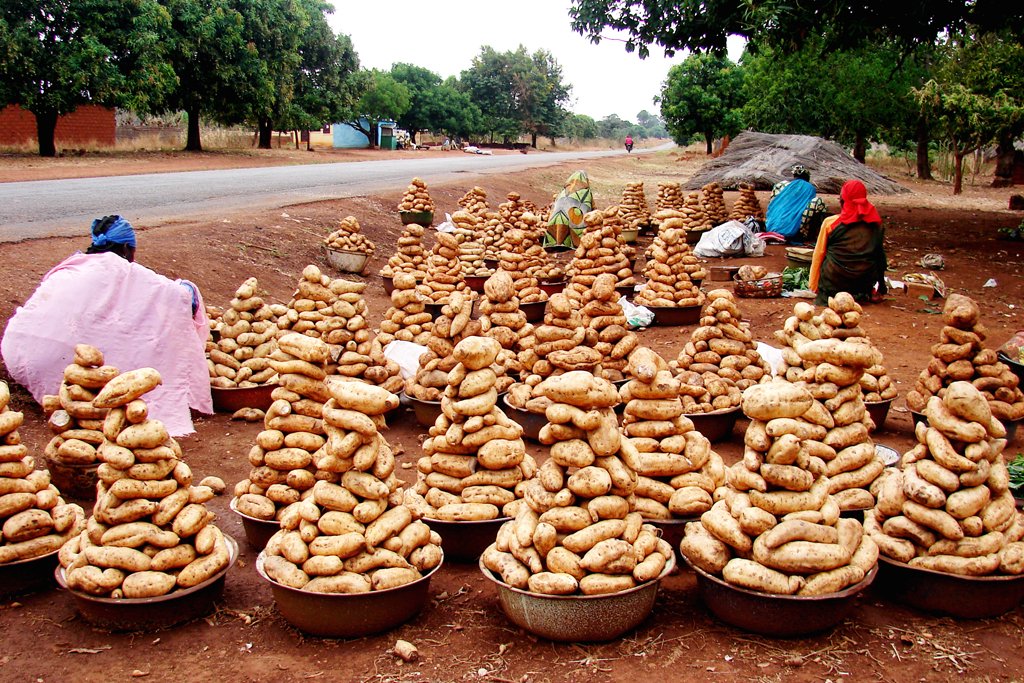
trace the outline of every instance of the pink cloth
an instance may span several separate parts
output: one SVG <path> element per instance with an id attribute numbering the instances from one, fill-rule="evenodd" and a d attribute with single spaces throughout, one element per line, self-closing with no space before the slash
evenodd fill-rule
<path id="1" fill-rule="evenodd" d="M 187 287 L 111 253 L 90 254 L 75 253 L 46 274 L 32 297 L 11 316 L 0 344 L 0 351 L 11 377 L 28 389 L 38 402 L 46 394 L 57 394 L 65 367 L 72 362 L 74 345 L 81 343 L 93 345 L 103 352 L 106 363 L 124 371 L 151 366 L 160 372 L 164 383 L 145 396 L 150 416 L 163 422 L 171 435 L 178 436 L 194 432 L 189 408 L 208 414 L 213 412 L 210 385 L 204 347 L 208 329 L 201 297 L 195 316 L 191 315 L 191 293 Z"/>

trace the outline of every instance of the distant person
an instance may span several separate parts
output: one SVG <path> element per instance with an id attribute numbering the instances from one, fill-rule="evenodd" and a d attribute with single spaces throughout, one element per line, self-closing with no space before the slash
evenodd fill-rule
<path id="1" fill-rule="evenodd" d="M 841 190 L 839 215 L 827 217 L 822 224 L 812 259 L 809 281 L 810 289 L 817 292 L 816 305 L 826 305 L 828 298 L 843 290 L 862 301 L 880 302 L 887 291 L 884 275 L 888 264 L 884 248 L 884 232 L 880 215 L 868 199 L 865 185 L 858 179 L 846 181 Z"/>
<path id="2" fill-rule="evenodd" d="M 94 220 L 92 226 L 92 241 L 85 253 L 74 253 L 48 272 L 30 298 L 11 316 L 0 344 L 0 353 L 11 377 L 26 388 L 39 403 L 44 395 L 58 393 L 66 366 L 72 362 L 76 344 L 90 344 L 103 352 L 105 361 L 123 372 L 148 366 L 159 370 L 164 383 L 145 396 L 151 418 L 162 420 L 172 437 L 194 432 L 189 408 L 205 413 L 213 412 L 205 344 L 210 330 L 199 289 L 187 280 L 171 280 L 135 262 L 136 236 L 131 223 L 116 215 Z"/>
<path id="3" fill-rule="evenodd" d="M 631 153 L 634 144 L 631 135 L 627 135 L 625 139 L 625 146 L 627 153 Z"/>
<path id="4" fill-rule="evenodd" d="M 780 233 L 789 241 L 804 240 L 812 243 L 816 240 L 821 224 L 827 213 L 826 204 L 817 196 L 815 186 L 810 183 L 810 174 L 802 164 L 796 164 L 789 170 L 794 180 L 777 183 L 773 188 L 766 215 L 766 227 L 767 231 Z"/>

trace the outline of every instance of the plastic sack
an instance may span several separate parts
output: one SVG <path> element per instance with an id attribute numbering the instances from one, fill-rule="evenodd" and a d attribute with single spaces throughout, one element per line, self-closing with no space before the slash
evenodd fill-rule
<path id="1" fill-rule="evenodd" d="M 785 367 L 785 363 L 782 350 L 762 342 L 758 341 L 756 344 L 756 350 L 761 357 L 767 362 L 771 369 L 773 376 L 778 375 Z"/>
<path id="2" fill-rule="evenodd" d="M 624 296 L 619 299 L 618 303 L 622 307 L 624 315 L 630 328 L 635 329 L 649 326 L 654 321 L 654 312 L 643 306 L 638 306 L 631 303 Z"/>
<path id="3" fill-rule="evenodd" d="M 756 257 L 764 256 L 765 244 L 757 238 L 750 226 L 739 221 L 731 220 L 708 231 L 703 235 L 693 250 L 695 256 L 705 258 L 711 258 L 742 255 Z"/>
<path id="4" fill-rule="evenodd" d="M 394 340 L 387 345 L 384 350 L 384 357 L 398 364 L 403 379 L 408 379 L 415 376 L 419 368 L 419 358 L 428 351 L 427 347 L 416 343 L 400 340 Z"/>
<path id="5" fill-rule="evenodd" d="M 445 221 L 436 226 L 436 230 L 439 232 L 451 233 L 455 231 L 455 227 L 452 221 L 451 215 L 447 213 L 445 215 Z"/>

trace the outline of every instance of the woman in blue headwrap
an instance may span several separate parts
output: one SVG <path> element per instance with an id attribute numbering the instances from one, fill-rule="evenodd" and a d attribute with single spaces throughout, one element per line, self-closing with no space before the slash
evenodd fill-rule
<path id="1" fill-rule="evenodd" d="M 779 233 L 792 242 L 800 239 L 815 242 L 821 223 L 827 214 L 825 203 L 816 195 L 816 189 L 810 182 L 810 174 L 802 164 L 796 164 L 790 169 L 794 180 L 781 182 L 774 185 L 766 216 L 766 230 Z"/>
<path id="2" fill-rule="evenodd" d="M 93 220 L 91 228 L 92 241 L 86 252 L 87 254 L 104 253 L 114 253 L 130 262 L 134 262 L 136 240 L 133 226 L 119 215 L 110 215 Z"/>

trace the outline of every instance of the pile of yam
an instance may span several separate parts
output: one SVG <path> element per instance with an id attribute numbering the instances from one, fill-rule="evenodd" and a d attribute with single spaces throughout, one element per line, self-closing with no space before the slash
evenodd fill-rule
<path id="1" fill-rule="evenodd" d="M 340 221 L 339 227 L 325 238 L 325 244 L 328 249 L 358 252 L 373 255 L 376 245 L 360 232 L 360 226 L 357 219 L 350 215 Z"/>
<path id="2" fill-rule="evenodd" d="M 650 224 L 651 218 L 644 189 L 644 182 L 628 182 L 625 187 L 619 207 L 619 215 L 629 228 L 641 228 Z"/>
<path id="3" fill-rule="evenodd" d="M 657 235 L 648 250 L 644 270 L 647 281 L 633 300 L 638 305 L 660 307 L 677 307 L 698 306 L 703 304 L 706 297 L 694 280 L 703 280 L 707 272 L 693 254 L 686 240 L 684 228 L 678 224 L 679 219 L 670 219 L 661 224 Z"/>
<path id="4" fill-rule="evenodd" d="M 488 213 L 489 209 L 487 201 L 487 194 L 485 190 L 479 186 L 475 186 L 468 191 L 458 200 L 458 204 L 462 209 L 478 218 L 482 218 Z"/>
<path id="5" fill-rule="evenodd" d="M 508 274 L 513 279 L 513 288 L 520 302 L 525 303 L 547 300 L 548 294 L 540 289 L 537 272 L 546 261 L 546 253 L 536 240 L 531 240 L 527 232 L 516 227 L 506 234 L 505 247 L 499 254 L 499 270 Z"/>
<path id="6" fill-rule="evenodd" d="M 443 307 L 441 316 L 434 320 L 426 344 L 428 351 L 420 356 L 417 373 L 405 381 L 405 392 L 408 396 L 425 401 L 440 401 L 443 393 L 448 385 L 448 373 L 458 364 L 453 355 L 455 345 L 466 337 L 476 336 L 481 333 L 481 321 L 471 319 L 472 301 L 460 292 L 454 292 L 448 303 Z M 511 378 L 505 377 L 503 391 L 511 382 Z"/>
<path id="7" fill-rule="evenodd" d="M 717 182 L 712 182 L 702 187 L 701 198 L 702 206 L 704 211 L 711 223 L 712 228 L 728 221 L 729 217 L 724 197 L 724 191 L 721 185 Z"/>
<path id="8" fill-rule="evenodd" d="M 656 214 L 663 211 L 674 211 L 681 212 L 684 205 L 685 197 L 680 184 L 675 182 L 659 182 L 656 199 Z"/>
<path id="9" fill-rule="evenodd" d="M 43 396 L 42 407 L 48 418 L 48 425 L 54 435 L 43 450 L 46 458 L 60 465 L 91 465 L 97 461 L 97 449 L 103 441 L 102 425 L 108 409 L 96 407 L 94 400 L 98 392 L 120 372 L 116 367 L 105 365 L 102 352 L 94 346 L 80 344 L 75 346 L 73 360 L 64 370 L 62 383 L 57 395 Z M 17 428 L 22 424 L 23 414 L 8 409 L 9 393 L 7 385 L 0 386 L 0 430 L 3 434 L 3 443 L 0 447 L 0 463 L 18 463 L 27 457 L 27 447 L 21 443 Z"/>
<path id="10" fill-rule="evenodd" d="M 508 373 L 517 375 L 522 368 L 517 357 L 522 339 L 532 334 L 533 328 L 520 308 L 518 299 L 512 278 L 507 272 L 500 270 L 485 281 L 483 298 L 479 304 L 481 334 L 496 340 L 502 348 L 504 357 L 501 361 Z"/>
<path id="11" fill-rule="evenodd" d="M 407 224 L 404 229 L 402 236 L 397 240 L 398 249 L 388 260 L 379 273 L 384 277 L 392 277 L 401 271 L 411 274 L 418 280 L 422 280 L 426 274 L 427 256 L 422 243 L 425 228 L 417 224 Z"/>
<path id="12" fill-rule="evenodd" d="M 613 274 L 617 286 L 632 286 L 636 284 L 629 261 L 622 248 L 621 235 L 617 236 L 613 227 L 604 223 L 604 213 L 599 210 L 588 212 L 584 217 L 585 229 L 567 272 L 569 280 L 564 291 L 574 301 L 581 301 L 584 293 L 592 287 L 598 276 L 605 274 Z"/>
<path id="13" fill-rule="evenodd" d="M 743 183 L 739 185 L 739 195 L 734 203 L 729 215 L 729 219 L 742 221 L 751 216 L 763 221 L 766 216 L 756 195 L 753 185 Z"/>
<path id="14" fill-rule="evenodd" d="M 426 183 L 418 177 L 414 177 L 408 186 L 398 206 L 398 211 L 429 212 L 433 212 L 435 207 L 433 202 L 430 197 Z"/>
<path id="15" fill-rule="evenodd" d="M 212 324 L 212 331 L 218 339 L 207 340 L 206 351 L 212 386 L 222 388 L 251 387 L 271 381 L 275 373 L 269 366 L 268 357 L 277 348 L 275 339 L 280 331 L 276 319 L 281 315 L 287 315 L 288 308 L 280 304 L 268 305 L 260 295 L 259 281 L 254 277 L 249 277 L 237 290 L 230 304 Z"/>
<path id="16" fill-rule="evenodd" d="M 426 311 L 424 298 L 417 288 L 416 278 L 411 274 L 402 272 L 393 277 L 394 288 L 391 294 L 391 305 L 387 310 L 381 323 L 376 339 L 383 348 L 396 339 L 424 345 L 432 323 L 432 315 Z"/>
<path id="17" fill-rule="evenodd" d="M 699 231 L 710 229 L 714 224 L 704 209 L 699 192 L 694 191 L 687 194 L 685 198 L 683 208 L 681 209 L 683 225 L 688 231 L 694 230 Z"/>
<path id="18" fill-rule="evenodd" d="M 480 228 L 483 221 L 467 211 L 457 211 L 452 217 L 452 222 L 455 226 L 454 235 L 459 244 L 459 250 L 458 259 L 463 277 L 470 276 L 486 276 L 491 272 L 484 262 L 485 257 L 485 246 L 477 239 L 481 233 Z"/>
<path id="19" fill-rule="evenodd" d="M 597 372 L 603 378 L 613 382 L 623 379 L 628 356 L 638 345 L 638 336 L 627 329 L 627 322 L 615 288 L 615 276 L 610 274 L 598 275 L 591 287 L 583 292 L 581 311 L 583 324 L 586 329 L 584 341 L 585 347 L 567 351 L 555 351 L 547 355 L 547 359 L 555 366 L 568 370 L 585 370 L 590 364 L 589 352 L 584 354 L 585 350 L 591 349 L 601 355 Z"/>
<path id="20" fill-rule="evenodd" d="M 465 282 L 460 258 L 460 245 L 457 237 L 451 233 L 444 233 L 438 232 L 437 241 L 427 262 L 426 274 L 422 282 L 418 287 L 419 292 L 434 303 L 447 303 L 454 292 L 469 294 L 469 289 Z"/>

